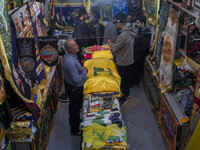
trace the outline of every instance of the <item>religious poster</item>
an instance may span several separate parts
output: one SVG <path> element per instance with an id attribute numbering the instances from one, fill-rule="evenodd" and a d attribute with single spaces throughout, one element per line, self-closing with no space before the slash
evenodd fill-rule
<path id="1" fill-rule="evenodd" d="M 159 14 L 160 4 L 160 0 L 142 0 L 143 2 L 143 8 L 145 15 L 151 25 L 152 24 L 154 26 L 156 26 L 158 24 Z"/>
<path id="2" fill-rule="evenodd" d="M 106 22 L 110 21 L 111 18 L 112 20 L 112 8 L 113 8 L 112 4 L 108 5 L 110 4 L 106 5 L 100 5 L 100 9 L 102 10 L 101 13 L 102 11 L 101 15 L 102 17 L 102 21 L 106 21 Z"/>
<path id="3" fill-rule="evenodd" d="M 161 6 L 160 15 L 158 29 L 157 41 L 154 42 L 157 42 L 155 49 L 156 47 L 155 59 L 156 57 L 155 61 L 156 59 L 155 66 L 155 71 L 156 69 L 155 73 L 157 71 L 160 65 L 160 61 L 162 49 L 163 43 L 163 36 L 162 36 L 165 29 L 165 27 L 166 25 L 169 12 L 169 6 L 170 6 L 168 2 L 165 2 L 163 1 Z"/>
<path id="4" fill-rule="evenodd" d="M 142 15 L 142 10 L 143 12 L 142 7 L 142 1 L 140 0 L 128 0 L 128 14 L 131 14 L 133 16 L 137 16 Z"/>
<path id="5" fill-rule="evenodd" d="M 113 0 L 113 19 L 115 17 L 118 12 L 123 12 L 126 16 L 128 12 L 128 0 Z"/>
<path id="6" fill-rule="evenodd" d="M 199 29 L 196 25 L 196 24 L 192 23 L 194 24 L 189 25 L 188 27 L 187 36 L 188 34 L 187 43 L 187 54 L 186 61 L 197 70 L 199 70 L 200 68 L 200 33 Z"/>
<path id="7" fill-rule="evenodd" d="M 28 6 L 29 5 L 25 4 L 14 13 L 11 16 L 12 19 L 14 23 L 16 31 L 18 37 L 21 38 L 26 37 L 27 33 L 29 36 L 30 32 L 32 33 L 34 31 L 30 31 L 33 30 L 32 25 L 32 23 L 29 11 Z"/>
<path id="8" fill-rule="evenodd" d="M 159 79 L 161 91 L 162 93 L 167 92 L 172 89 L 173 71 L 173 63 L 176 49 L 176 45 L 178 29 L 179 13 L 174 8 L 170 8 L 169 16 L 168 17 L 167 24 L 165 29 L 165 33 L 163 43 L 161 58 L 160 66 L 159 71 Z"/>
<path id="9" fill-rule="evenodd" d="M 38 39 L 39 45 L 40 57 L 41 59 L 46 65 L 51 67 L 57 64 L 58 60 L 58 44 L 57 46 L 58 42 L 57 37 L 39 37 Z"/>
<path id="10" fill-rule="evenodd" d="M 73 31 L 74 29 L 75 23 L 77 19 L 79 10 L 81 7 L 81 6 L 79 7 L 75 5 L 74 7 L 73 5 L 70 7 L 65 7 L 65 5 L 61 6 L 55 6 L 54 9 L 54 19 L 56 23 L 56 26 L 60 29 L 66 31 Z"/>

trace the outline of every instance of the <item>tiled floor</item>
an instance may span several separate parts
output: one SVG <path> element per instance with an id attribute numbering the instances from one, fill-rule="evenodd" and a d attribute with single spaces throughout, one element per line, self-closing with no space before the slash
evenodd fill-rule
<path id="1" fill-rule="evenodd" d="M 127 126 L 127 131 L 129 150 L 168 150 L 167 144 L 166 143 L 164 139 L 159 126 L 157 123 L 157 119 L 154 113 L 152 112 L 147 99 L 144 89 L 142 82 L 139 86 L 135 86 L 134 88 L 131 88 L 131 95 L 140 99 L 142 101 L 134 107 L 123 115 L 123 118 L 125 122 L 126 128 Z M 48 150 L 79 150 L 80 146 L 81 138 L 76 136 L 71 136 L 70 134 L 70 130 L 68 122 L 68 103 L 61 103 L 59 109 L 57 113 L 54 121 L 54 125 L 51 133 L 48 148 Z"/>

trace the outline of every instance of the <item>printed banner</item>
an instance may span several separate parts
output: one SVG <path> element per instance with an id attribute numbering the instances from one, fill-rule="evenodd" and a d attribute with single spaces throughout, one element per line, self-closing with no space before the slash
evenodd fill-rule
<path id="1" fill-rule="evenodd" d="M 158 24 L 159 14 L 160 4 L 160 0 L 143 0 L 143 8 L 145 15 L 151 25 L 152 24 L 154 26 L 156 26 Z"/>
<path id="2" fill-rule="evenodd" d="M 192 24 L 188 26 L 187 37 L 188 37 L 187 40 L 187 54 L 186 61 L 190 64 L 197 70 L 199 70 L 200 68 L 200 33 L 199 28 L 194 24 Z"/>
<path id="3" fill-rule="evenodd" d="M 156 50 L 155 59 L 156 57 L 155 70 L 157 71 L 160 65 L 160 61 L 162 49 L 163 42 L 163 38 L 162 36 L 165 29 L 165 27 L 166 25 L 169 12 L 169 3 L 164 1 L 162 3 L 160 14 L 159 22 L 158 33 L 157 37 Z"/>
<path id="4" fill-rule="evenodd" d="M 159 71 L 159 77 L 160 81 L 159 85 L 162 93 L 167 92 L 172 89 L 173 71 L 173 64 L 176 48 L 176 44 L 178 29 L 179 13 L 174 8 L 170 8 L 169 16 L 168 17 L 167 24 L 165 30 L 165 35 L 164 37 L 162 50 L 160 66 Z"/>
<path id="5" fill-rule="evenodd" d="M 39 45 L 40 57 L 41 59 L 46 65 L 51 67 L 57 64 L 58 60 L 58 47 L 57 43 L 58 43 L 57 37 L 39 37 L 38 39 Z"/>
<path id="6" fill-rule="evenodd" d="M 114 0 L 113 3 L 113 19 L 115 17 L 118 12 L 123 12 L 126 16 L 128 12 L 128 0 Z"/>

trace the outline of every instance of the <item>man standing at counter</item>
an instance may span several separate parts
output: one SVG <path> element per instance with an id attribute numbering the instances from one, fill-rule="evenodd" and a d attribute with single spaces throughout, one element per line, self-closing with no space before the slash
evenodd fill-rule
<path id="1" fill-rule="evenodd" d="M 83 96 L 83 85 L 86 80 L 86 75 L 88 71 L 89 70 L 85 67 L 82 67 L 80 63 L 76 54 L 80 51 L 78 46 L 74 39 L 70 38 L 69 40 L 68 38 L 64 44 L 65 49 L 69 52 L 64 55 L 63 63 L 64 71 L 64 75 L 66 83 L 67 94 L 68 94 L 70 100 L 69 105 L 69 122 L 71 126 L 71 135 L 81 135 L 80 128 L 79 130 L 80 122 L 80 110 L 82 106 Z"/>
<path id="2" fill-rule="evenodd" d="M 123 104 L 126 100 L 129 94 L 130 83 L 131 75 L 131 71 L 132 65 L 134 62 L 133 56 L 134 54 L 133 49 L 134 41 L 136 33 L 135 32 L 132 28 L 128 28 L 126 25 L 126 18 L 124 13 L 120 12 L 116 15 L 116 19 L 115 23 L 116 23 L 118 28 L 121 29 L 121 32 L 115 43 L 109 43 L 109 45 L 115 57 L 115 64 L 116 62 L 118 72 L 121 77 L 121 85 L 120 87 L 123 94 L 123 95 L 120 101 L 120 104 Z"/>

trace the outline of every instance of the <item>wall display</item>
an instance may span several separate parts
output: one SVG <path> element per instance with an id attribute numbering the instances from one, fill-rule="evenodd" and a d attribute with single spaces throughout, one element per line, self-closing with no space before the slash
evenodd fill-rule
<path id="1" fill-rule="evenodd" d="M 177 129 L 178 123 L 174 115 L 173 114 L 173 113 L 165 100 L 165 98 L 162 94 L 161 99 L 160 113 L 158 121 L 161 124 L 162 128 L 161 128 L 168 143 L 170 145 L 170 149 L 175 150 L 176 148 L 176 143 Z"/>
<path id="2" fill-rule="evenodd" d="M 142 1 L 140 0 L 128 0 L 128 14 L 130 14 L 134 16 L 138 16 L 142 14 Z"/>
<path id="3" fill-rule="evenodd" d="M 57 64 L 58 60 L 58 47 L 57 43 L 58 43 L 57 37 L 39 37 L 38 39 L 39 45 L 40 57 L 41 59 L 46 65 L 51 67 Z"/>
<path id="4" fill-rule="evenodd" d="M 8 6 L 7 8 L 8 4 L 7 1 L 1 0 L 0 1 L 0 25 L 1 23 L 0 28 L 0 36 L 2 37 L 1 41 L 2 39 L 2 45 L 0 45 L 0 49 L 4 48 L 5 50 L 5 55 L 7 56 L 8 62 L 9 63 L 7 67 L 12 67 L 12 50 L 11 41 L 10 30 L 10 26 L 9 19 L 7 11 L 8 11 Z M 3 61 L 4 68 L 6 66 L 7 62 Z M 1 50 L 1 55 L 3 55 L 2 51 Z"/>
<path id="5" fill-rule="evenodd" d="M 170 10 L 168 18 L 167 23 L 165 30 L 165 35 L 164 37 L 162 50 L 160 66 L 159 71 L 159 75 L 161 92 L 163 93 L 168 91 L 172 89 L 173 71 L 173 64 L 176 48 L 176 42 L 178 30 L 178 26 L 179 14 L 175 9 L 171 7 Z"/>
<path id="6" fill-rule="evenodd" d="M 111 4 L 105 5 L 101 5 L 100 3 L 100 8 L 101 12 L 100 10 L 101 13 L 102 11 L 101 16 L 102 21 L 104 21 L 108 22 L 112 17 L 112 9 L 113 5 Z"/>
<path id="7" fill-rule="evenodd" d="M 187 54 L 186 61 L 191 65 L 197 70 L 199 70 L 200 68 L 200 34 L 199 29 L 194 23 L 188 26 L 188 28 L 187 35 L 188 33 L 187 44 Z"/>
<path id="8" fill-rule="evenodd" d="M 158 22 L 159 17 L 160 1 L 161 0 L 143 0 L 143 9 L 146 16 L 146 18 L 148 18 L 149 23 L 153 25 L 154 26 L 156 26 Z"/>
<path id="9" fill-rule="evenodd" d="M 159 70 L 158 69 L 160 65 L 160 61 L 163 43 L 163 38 L 162 36 L 165 29 L 166 24 L 168 16 L 169 10 L 169 4 L 170 3 L 166 2 L 163 1 L 161 6 L 160 15 L 159 21 L 158 32 L 157 38 L 156 49 L 155 57 L 156 59 L 155 66 L 155 70 Z"/>
<path id="10" fill-rule="evenodd" d="M 126 16 L 128 12 L 128 0 L 113 0 L 113 19 L 115 17 L 118 12 L 123 12 Z"/>
<path id="11" fill-rule="evenodd" d="M 80 5 L 80 7 L 76 5 L 75 6 L 71 5 L 69 6 L 71 7 L 66 7 L 66 5 L 61 5 L 63 6 L 55 6 L 54 9 L 54 19 L 56 22 L 56 26 L 60 29 L 66 31 L 73 31 L 74 29 L 75 23 L 78 16 L 78 12 L 81 7 Z"/>

